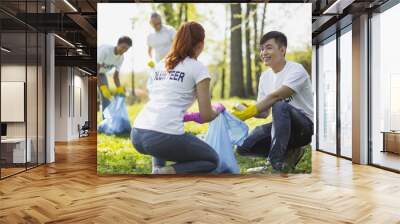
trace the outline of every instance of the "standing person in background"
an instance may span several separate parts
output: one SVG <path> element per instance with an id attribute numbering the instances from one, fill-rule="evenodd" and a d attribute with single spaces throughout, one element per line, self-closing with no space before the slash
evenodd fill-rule
<path id="1" fill-rule="evenodd" d="M 154 67 L 154 64 L 153 57 L 156 63 L 160 62 L 166 55 L 170 49 L 175 35 L 175 31 L 173 27 L 166 25 L 162 24 L 161 16 L 155 12 L 151 14 L 150 24 L 154 28 L 154 32 L 151 32 L 147 37 L 148 52 L 149 60 L 149 67 Z M 152 56 L 154 51 L 154 57 Z"/>
<path id="2" fill-rule="evenodd" d="M 172 47 L 165 60 L 157 64 L 155 68 L 153 85 L 149 96 L 150 100 L 143 108 L 135 119 L 134 126 L 131 133 L 131 140 L 136 149 L 140 153 L 153 156 L 153 174 L 172 174 L 209 173 L 217 168 L 219 161 L 218 155 L 214 149 L 205 142 L 193 135 L 184 131 L 184 122 L 191 121 L 202 123 L 212 121 L 226 108 L 221 104 L 211 106 L 210 87 L 210 77 L 208 69 L 197 59 L 204 47 L 205 31 L 201 25 L 195 22 L 187 22 L 180 27 L 174 40 Z M 199 112 L 191 113 L 186 112 L 197 98 Z M 176 163 L 168 167 L 165 161 L 172 161 Z"/>
<path id="3" fill-rule="evenodd" d="M 113 75 L 113 79 L 116 87 L 117 87 L 116 92 L 118 94 L 125 95 L 125 91 L 120 82 L 119 75 L 120 68 L 123 62 L 124 58 L 123 54 L 132 46 L 132 39 L 126 36 L 118 38 L 117 46 L 107 45 L 103 45 L 99 46 L 97 53 L 97 64 L 98 80 L 98 84 L 100 91 L 100 97 L 102 108 L 102 112 L 109 105 L 112 97 L 109 88 L 108 80 L 106 75 L 115 67 L 115 70 Z"/>
<path id="4" fill-rule="evenodd" d="M 154 29 L 154 31 L 150 33 L 147 37 L 148 53 L 149 60 L 147 65 L 151 68 L 151 72 L 153 72 L 153 69 L 156 63 L 160 62 L 166 55 L 170 49 L 175 35 L 175 29 L 170 26 L 162 24 L 162 20 L 160 15 L 155 12 L 151 14 L 150 24 Z M 148 79 L 147 87 L 149 91 L 153 80 L 151 74 Z M 154 57 L 153 55 L 154 52 Z"/>

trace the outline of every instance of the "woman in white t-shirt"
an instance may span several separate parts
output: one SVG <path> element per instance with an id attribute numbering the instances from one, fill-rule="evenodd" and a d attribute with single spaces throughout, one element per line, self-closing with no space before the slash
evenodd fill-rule
<path id="1" fill-rule="evenodd" d="M 153 174 L 168 174 L 207 173 L 212 171 L 218 166 L 218 155 L 208 144 L 193 135 L 184 132 L 184 121 L 194 121 L 200 123 L 208 122 L 214 119 L 226 108 L 221 104 L 212 107 L 209 89 L 210 77 L 207 67 L 197 60 L 204 47 L 205 32 L 202 26 L 195 22 L 187 22 L 180 27 L 175 37 L 171 48 L 164 61 L 158 63 L 153 74 L 152 90 L 149 95 L 150 100 L 140 112 L 135 121 L 131 136 L 133 144 L 138 152 L 153 156 Z M 199 112 L 193 113 L 186 113 L 187 109 L 198 99 Z M 176 163 L 171 166 L 165 166 L 165 161 L 172 161 Z"/>

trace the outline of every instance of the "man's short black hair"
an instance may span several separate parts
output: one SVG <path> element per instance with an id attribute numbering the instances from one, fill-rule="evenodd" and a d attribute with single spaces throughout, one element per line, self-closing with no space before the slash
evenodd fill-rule
<path id="1" fill-rule="evenodd" d="M 126 36 L 123 36 L 118 39 L 118 43 L 117 43 L 118 45 L 124 43 L 130 46 L 131 48 L 132 44 L 132 39 L 130 37 Z"/>
<path id="2" fill-rule="evenodd" d="M 151 19 L 156 18 L 160 18 L 161 19 L 160 13 L 159 15 L 157 12 L 153 12 L 151 15 Z"/>
<path id="3" fill-rule="evenodd" d="M 274 39 L 276 43 L 277 43 L 279 47 L 283 47 L 281 46 L 287 47 L 287 37 L 282 32 L 276 31 L 271 31 L 263 35 L 260 41 L 260 46 L 264 44 L 266 42 L 271 39 Z"/>

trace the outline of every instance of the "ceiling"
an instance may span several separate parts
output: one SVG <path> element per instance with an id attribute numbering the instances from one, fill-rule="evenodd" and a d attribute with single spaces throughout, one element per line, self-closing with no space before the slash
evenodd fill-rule
<path id="1" fill-rule="evenodd" d="M 335 33 L 339 29 L 341 29 L 352 23 L 352 18 L 358 16 L 363 13 L 372 12 L 379 7 L 390 0 L 310 0 L 306 2 L 312 2 L 312 30 L 313 44 L 317 44 L 328 37 Z"/>
<path id="2" fill-rule="evenodd" d="M 93 74 L 96 74 L 96 56 L 97 38 L 96 34 L 97 20 L 97 0 L 47 0 L 47 5 L 45 0 L 0 0 L 0 21 L 2 33 L 2 45 L 14 50 L 7 55 L 8 60 L 16 61 L 23 59 L 25 54 L 31 59 L 37 48 L 31 44 L 27 45 L 27 55 L 25 51 L 25 37 L 24 33 L 27 28 L 29 32 L 53 32 L 58 35 L 55 38 L 55 43 L 56 65 L 72 65 L 80 67 Z M 28 41 L 32 38 L 29 34 Z"/>
<path id="3" fill-rule="evenodd" d="M 55 32 L 58 36 L 55 41 L 56 47 L 56 65 L 73 65 L 84 67 L 95 74 L 96 68 L 95 64 L 96 59 L 97 37 L 96 33 L 97 25 L 97 3 L 114 2 L 150 2 L 152 1 L 124 0 L 126 1 L 86 0 L 47 0 L 48 3 L 46 8 L 45 0 L 0 0 L 0 21 L 2 32 L 18 32 L 27 28 L 32 31 L 47 32 Z M 338 20 L 351 22 L 351 17 L 367 10 L 372 10 L 389 0 L 279 0 L 269 0 L 268 3 L 312 3 L 312 34 L 314 43 L 335 31 L 334 27 Z M 15 45 L 22 40 L 18 38 L 7 37 L 5 38 L 10 38 L 16 40 Z M 250 1 L 253 2 L 263 3 L 266 1 Z M 215 0 L 215 2 L 221 2 L 221 0 Z M 346 25 L 345 22 L 341 25 Z"/>

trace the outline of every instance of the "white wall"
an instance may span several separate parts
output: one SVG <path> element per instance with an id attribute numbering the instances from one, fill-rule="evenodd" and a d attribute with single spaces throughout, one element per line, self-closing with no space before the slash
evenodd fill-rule
<path id="1" fill-rule="evenodd" d="M 70 89 L 75 91 L 71 92 L 72 95 L 71 98 L 74 102 L 71 101 L 71 106 L 74 106 L 71 109 L 71 130 L 70 135 L 73 139 L 79 137 L 78 128 L 78 124 L 82 126 L 86 120 L 88 122 L 88 78 L 82 76 L 81 77 L 82 73 L 75 69 L 74 72 L 73 88 Z"/>
<path id="2" fill-rule="evenodd" d="M 69 98 L 68 93 L 69 84 L 68 67 L 56 67 L 55 70 L 55 141 L 68 141 L 68 115 L 69 117 L 68 110 L 68 106 L 69 108 L 68 102 Z"/>
<path id="3" fill-rule="evenodd" d="M 56 132 L 55 141 L 67 141 L 79 138 L 78 125 L 83 125 L 88 119 L 88 78 L 84 76 L 80 71 L 75 68 L 69 67 L 56 67 L 56 81 L 55 106 Z"/>

